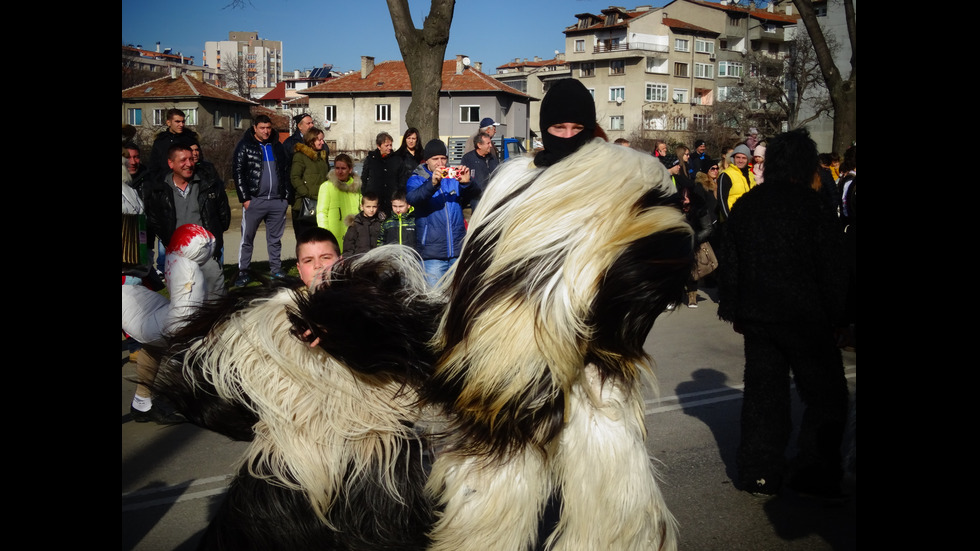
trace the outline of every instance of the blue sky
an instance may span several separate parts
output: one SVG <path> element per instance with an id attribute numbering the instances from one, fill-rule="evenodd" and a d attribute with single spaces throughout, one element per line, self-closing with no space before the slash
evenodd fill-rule
<path id="1" fill-rule="evenodd" d="M 156 43 L 195 58 L 195 64 L 202 64 L 205 41 L 227 40 L 229 31 L 256 31 L 261 38 L 283 41 L 284 68 L 288 71 L 332 64 L 335 70 L 359 69 L 361 55 L 374 56 L 376 62 L 401 58 L 385 0 L 253 0 L 243 8 L 225 8 L 232 0 L 122 0 L 122 44 L 140 45 L 145 49 L 154 50 Z M 576 23 L 575 13 L 597 13 L 613 4 L 631 9 L 638 5 L 664 6 L 668 0 L 637 0 L 629 5 L 608 0 L 458 0 L 445 59 L 461 54 L 469 56 L 473 62 L 482 62 L 484 73 L 493 74 L 496 67 L 519 58 L 553 59 L 555 50 L 565 52 L 563 28 Z M 420 27 L 429 7 L 429 0 L 409 0 L 415 27 Z"/>

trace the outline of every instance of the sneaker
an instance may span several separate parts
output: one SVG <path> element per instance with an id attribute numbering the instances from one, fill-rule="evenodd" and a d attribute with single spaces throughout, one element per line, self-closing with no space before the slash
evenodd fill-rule
<path id="1" fill-rule="evenodd" d="M 171 411 L 162 406 L 156 406 L 145 412 L 137 410 L 131 405 L 130 415 L 133 421 L 138 423 L 155 422 L 153 423 L 168 425 L 186 422 L 186 420 L 182 415 L 175 411 Z"/>
<path id="2" fill-rule="evenodd" d="M 689 292 L 688 295 L 688 300 L 687 304 L 688 308 L 698 308 L 697 301 L 698 299 L 697 292 Z"/>
<path id="3" fill-rule="evenodd" d="M 243 287 L 248 284 L 251 280 L 250 275 L 246 272 L 240 271 L 235 279 L 234 286 L 239 287 Z"/>
<path id="4" fill-rule="evenodd" d="M 286 274 L 280 271 L 276 271 L 271 274 L 271 278 L 276 279 L 282 279 L 286 278 Z"/>

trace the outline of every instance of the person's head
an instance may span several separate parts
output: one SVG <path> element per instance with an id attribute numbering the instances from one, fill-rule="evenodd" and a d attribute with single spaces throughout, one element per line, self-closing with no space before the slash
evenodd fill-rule
<path id="1" fill-rule="evenodd" d="M 670 174 L 674 176 L 678 175 L 680 171 L 681 167 L 681 161 L 676 155 L 672 154 L 669 154 L 659 157 L 660 161 L 667 169 Z"/>
<path id="2" fill-rule="evenodd" d="M 255 117 L 253 127 L 257 139 L 262 142 L 268 141 L 272 132 L 272 122 L 270 116 L 262 114 Z"/>
<path id="3" fill-rule="evenodd" d="M 412 152 L 416 152 L 420 146 L 419 142 L 420 140 L 420 134 L 417 128 L 413 127 L 409 127 L 403 135 L 402 142 L 400 148 Z"/>
<path id="4" fill-rule="evenodd" d="M 491 136 L 485 132 L 480 132 L 474 137 L 473 142 L 474 148 L 480 157 L 486 157 L 490 152 L 492 148 L 492 143 Z"/>
<path id="5" fill-rule="evenodd" d="M 303 135 L 304 142 L 307 146 L 316 151 L 322 150 L 325 141 L 324 138 L 324 131 L 314 126 L 309 126 Z"/>
<path id="6" fill-rule="evenodd" d="M 193 177 L 194 169 L 193 155 L 188 145 L 182 143 L 178 143 L 171 146 L 168 151 L 168 165 L 172 171 L 175 178 L 179 177 L 185 181 L 189 180 Z"/>
<path id="7" fill-rule="evenodd" d="M 818 162 L 822 168 L 830 168 L 832 164 L 832 157 L 830 153 L 820 153 L 818 156 Z"/>
<path id="8" fill-rule="evenodd" d="M 135 175 L 138 171 L 141 165 L 140 152 L 139 147 L 135 144 L 131 142 L 127 142 L 123 144 L 123 150 L 127 159 L 127 172 L 131 175 Z"/>
<path id="9" fill-rule="evenodd" d="M 386 132 L 380 132 L 376 137 L 376 143 L 378 151 L 384 156 L 391 154 L 392 150 L 392 146 L 393 140 L 390 134 Z"/>
<path id="10" fill-rule="evenodd" d="M 852 145 L 845 151 L 843 159 L 840 165 L 840 173 L 846 173 L 852 170 L 856 170 L 856 145 Z"/>
<path id="11" fill-rule="evenodd" d="M 313 227 L 302 232 L 297 239 L 296 248 L 297 268 L 305 285 L 310 286 L 316 273 L 322 270 L 326 270 L 327 274 L 340 257 L 340 249 L 336 237 L 328 230 L 318 227 Z"/>
<path id="12" fill-rule="evenodd" d="M 539 116 L 539 124 L 542 131 L 544 150 L 536 156 L 535 162 L 538 166 L 552 164 L 571 154 L 595 137 L 597 128 L 595 103 L 591 94 L 580 81 L 568 78 L 555 81 L 550 87 L 542 101 Z"/>
<path id="13" fill-rule="evenodd" d="M 775 184 L 782 185 L 811 186 L 819 165 L 817 148 L 808 131 L 805 127 L 780 134 L 770 140 L 767 148 L 773 152 L 767 157 L 763 174 L 766 186 Z"/>
<path id="14" fill-rule="evenodd" d="M 433 139 L 426 143 L 423 152 L 423 159 L 430 172 L 434 172 L 438 168 L 445 167 L 448 160 L 448 151 L 445 143 L 438 139 Z"/>
<path id="15" fill-rule="evenodd" d="M 686 164 L 689 160 L 690 152 L 689 148 L 683 145 L 679 145 L 675 147 L 675 154 L 682 164 Z"/>
<path id="16" fill-rule="evenodd" d="M 661 157 L 667 155 L 668 146 L 665 141 L 661 140 L 655 140 L 655 148 L 654 146 L 655 155 Z"/>
<path id="17" fill-rule="evenodd" d="M 747 166 L 751 153 L 748 147 L 744 144 L 739 144 L 734 150 L 732 154 L 732 163 L 741 170 Z"/>
<path id="18" fill-rule="evenodd" d="M 362 195 L 360 205 L 360 209 L 364 216 L 370 218 L 374 217 L 377 213 L 378 210 L 379 198 L 377 194 L 373 192 L 367 192 Z"/>
<path id="19" fill-rule="evenodd" d="M 199 143 L 195 139 L 188 144 L 188 146 L 192 155 L 192 161 L 195 165 L 199 163 L 202 157 L 201 150 Z"/>
<path id="20" fill-rule="evenodd" d="M 338 181 L 339 182 L 343 183 L 350 179 L 353 168 L 353 162 L 350 156 L 342 152 L 335 157 L 333 170 Z"/>
<path id="21" fill-rule="evenodd" d="M 706 173 L 712 180 L 716 180 L 720 173 L 721 167 L 717 161 L 709 161 L 710 164 L 707 168 Z"/>
<path id="22" fill-rule="evenodd" d="M 753 153 L 753 163 L 758 164 L 765 162 L 766 150 L 766 146 L 760 143 L 760 144 L 756 146 L 752 153 Z"/>
<path id="23" fill-rule="evenodd" d="M 166 119 L 166 125 L 171 132 L 175 134 L 179 134 L 183 132 L 185 127 L 185 113 L 179 109 L 174 108 L 167 110 Z"/>
<path id="24" fill-rule="evenodd" d="M 695 141 L 694 146 L 695 152 L 700 155 L 704 153 L 706 149 L 706 144 L 704 140 L 700 139 Z"/>
<path id="25" fill-rule="evenodd" d="M 304 113 L 293 117 L 297 129 L 304 140 L 307 133 L 315 124 L 311 115 Z M 311 145 L 308 142 L 307 145 Z"/>
<path id="26" fill-rule="evenodd" d="M 410 206 L 407 201 L 407 196 L 405 191 L 397 190 L 392 194 L 391 201 L 391 208 L 393 213 L 397 215 L 402 215 L 408 212 Z"/>
<path id="27" fill-rule="evenodd" d="M 716 187 L 717 165 L 715 165 L 714 170 L 715 177 L 704 172 L 697 172 L 695 176 L 695 182 L 701 186 L 704 189 L 708 191 L 714 191 Z"/>
<path id="28" fill-rule="evenodd" d="M 480 125 L 480 132 L 483 132 L 487 134 L 492 138 L 493 138 L 496 132 L 496 127 L 500 124 L 495 122 L 492 118 L 486 117 L 481 120 Z"/>
<path id="29" fill-rule="evenodd" d="M 627 139 L 623 138 L 617 138 L 614 142 L 615 144 L 620 145 L 627 147 L 629 147 L 630 143 Z"/>

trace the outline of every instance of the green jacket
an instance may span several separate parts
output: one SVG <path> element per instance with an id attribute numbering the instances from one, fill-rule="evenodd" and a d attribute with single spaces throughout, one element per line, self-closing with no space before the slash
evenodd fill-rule
<path id="1" fill-rule="evenodd" d="M 361 190 L 362 183 L 360 177 L 354 173 L 345 183 L 338 182 L 334 171 L 330 170 L 324 183 L 320 187 L 317 199 L 317 225 L 330 231 L 337 239 L 343 253 L 343 240 L 348 227 L 353 223 L 353 218 L 360 212 Z"/>
<path id="2" fill-rule="evenodd" d="M 321 184 L 327 180 L 327 175 L 330 170 L 326 151 L 317 151 L 302 143 L 295 144 L 295 152 L 293 156 L 290 174 L 291 185 L 295 191 L 295 199 L 292 207 L 294 211 L 302 210 L 302 199 L 306 197 L 312 199 L 317 199 Z"/>
<path id="3" fill-rule="evenodd" d="M 409 207 L 409 211 L 402 215 L 393 213 L 383 221 L 378 239 L 377 246 L 381 246 L 387 244 L 400 244 L 410 247 L 414 249 L 416 245 L 414 207 Z"/>

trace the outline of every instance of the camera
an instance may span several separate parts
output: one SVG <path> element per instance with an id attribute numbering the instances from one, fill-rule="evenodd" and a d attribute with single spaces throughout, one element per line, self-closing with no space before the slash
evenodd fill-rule
<path id="1" fill-rule="evenodd" d="M 460 167 L 447 166 L 441 168 L 442 172 L 441 174 L 442 178 L 446 178 L 459 179 Z"/>

